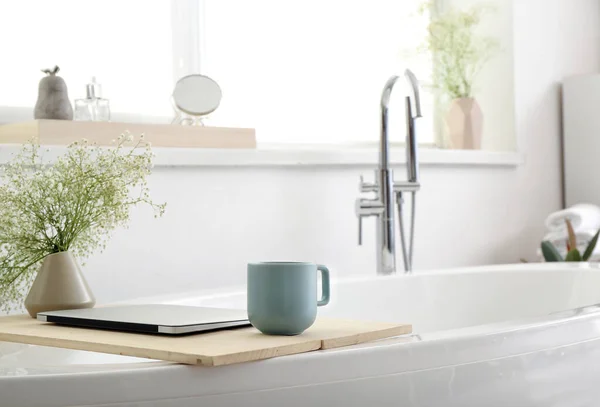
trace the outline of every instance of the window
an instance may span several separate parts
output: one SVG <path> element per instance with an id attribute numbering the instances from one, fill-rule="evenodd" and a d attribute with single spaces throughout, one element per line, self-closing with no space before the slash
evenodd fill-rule
<path id="1" fill-rule="evenodd" d="M 56 64 L 61 68 L 60 74 L 67 82 L 70 100 L 85 97 L 85 85 L 94 76 L 102 83 L 105 96 L 110 99 L 113 112 L 130 113 L 152 116 L 169 115 L 171 111 L 169 95 L 173 87 L 171 37 L 170 3 L 166 1 L 120 0 L 87 1 L 77 0 L 20 0 L 0 2 L 0 34 L 3 59 L 0 78 L 0 106 L 34 107 L 37 96 L 37 86 L 42 74 L 39 69 L 49 68 Z M 28 109 L 28 118 L 33 114 Z"/>
<path id="2" fill-rule="evenodd" d="M 320 0 L 286 1 L 274 0 L 204 0 L 204 72 L 213 77 L 221 84 L 224 94 L 222 105 L 214 116 L 214 121 L 220 125 L 250 126 L 256 128 L 259 140 L 272 142 L 340 143 L 374 141 L 379 137 L 379 98 L 384 84 L 391 75 L 401 73 L 409 65 L 423 82 L 429 82 L 431 67 L 430 57 L 412 58 L 410 66 L 407 56 L 409 50 L 416 50 L 426 30 L 427 18 L 416 13 L 421 0 L 380 0 L 376 1 Z M 404 97 L 409 90 L 403 79 L 392 95 L 391 140 L 402 142 L 405 136 Z M 421 142 L 433 141 L 433 126 L 424 124 L 421 128 Z M 423 97 L 426 112 L 432 112 L 431 97 Z M 423 122 L 432 123 L 431 114 Z"/>
<path id="3" fill-rule="evenodd" d="M 75 0 L 21 0 L 0 3 L 0 32 L 4 62 L 0 77 L 0 106 L 27 108 L 29 113 L 36 100 L 40 69 L 58 64 L 68 85 L 70 99 L 83 97 L 86 84 L 93 75 L 101 82 L 116 119 L 122 113 L 168 119 L 172 114 L 170 96 L 175 78 L 199 69 L 216 80 L 223 89 L 223 103 L 207 122 L 211 125 L 256 127 L 259 142 L 329 144 L 373 142 L 379 137 L 379 101 L 381 89 L 389 76 L 410 67 L 425 85 L 430 80 L 431 60 L 427 55 L 407 55 L 421 43 L 428 17 L 416 13 L 421 0 L 326 0 L 283 1 L 279 0 L 174 0 L 170 1 L 118 0 L 89 1 Z M 391 141 L 404 141 L 404 97 L 409 90 L 403 79 L 392 96 Z M 424 88 L 423 105 L 425 116 L 419 136 L 421 142 L 433 142 L 433 99 Z"/>

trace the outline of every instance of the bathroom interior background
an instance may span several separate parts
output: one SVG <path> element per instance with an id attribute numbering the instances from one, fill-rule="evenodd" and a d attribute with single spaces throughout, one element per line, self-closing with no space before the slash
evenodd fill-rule
<path id="1" fill-rule="evenodd" d="M 328 264 L 336 277 L 375 274 L 374 224 L 372 219 L 365 219 L 363 246 L 357 246 L 357 222 L 354 210 L 359 174 L 370 178 L 375 165 L 375 157 L 368 162 L 342 163 L 338 161 L 316 165 L 279 165 L 266 163 L 260 166 L 235 165 L 157 166 L 150 180 L 153 197 L 169 204 L 163 219 L 150 220 L 144 208 L 134 211 L 130 229 L 117 231 L 104 253 L 93 256 L 85 266 L 86 276 L 100 302 L 244 284 L 246 262 L 264 260 L 304 260 Z M 518 164 L 466 163 L 421 163 L 422 190 L 418 194 L 414 261 L 415 271 L 464 266 L 518 262 L 522 258 L 536 260 L 536 250 L 544 231 L 543 221 L 548 214 L 561 208 L 561 130 L 560 81 L 567 76 L 600 71 L 600 4 L 595 0 L 576 0 L 577 7 L 564 0 L 507 0 L 509 22 L 512 14 L 511 41 L 508 46 L 513 79 L 498 75 L 497 83 L 514 83 L 514 109 L 509 109 L 509 129 L 515 136 L 502 139 L 512 141 L 518 154 Z M 403 175 L 405 167 L 398 162 L 396 172 Z M 13 121 L 6 113 L 0 115 L 0 121 Z M 505 145 L 488 145 L 488 149 L 502 149 Z M 298 120 L 308 120 L 308 113 L 298 115 Z M 373 123 L 372 130 L 377 138 L 377 123 Z M 68 81 L 71 93 L 77 84 Z"/>

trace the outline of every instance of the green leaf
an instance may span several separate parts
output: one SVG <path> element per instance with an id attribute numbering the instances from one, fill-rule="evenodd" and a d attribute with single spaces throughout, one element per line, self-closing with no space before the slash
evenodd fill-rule
<path id="1" fill-rule="evenodd" d="M 543 256 L 547 263 L 548 262 L 558 262 L 563 261 L 563 259 L 559 252 L 556 249 L 552 244 L 551 242 L 547 241 L 543 241 L 541 244 L 541 248 Z"/>
<path id="2" fill-rule="evenodd" d="M 600 234 L 600 230 L 598 230 L 598 231 L 591 240 L 588 245 L 584 253 L 582 258 L 585 262 L 586 261 L 590 258 L 594 250 L 598 240 L 598 238 Z"/>
<path id="3" fill-rule="evenodd" d="M 567 254 L 565 261 L 570 262 L 578 262 L 582 261 L 582 259 L 579 251 L 577 250 L 579 249 L 571 249 Z"/>

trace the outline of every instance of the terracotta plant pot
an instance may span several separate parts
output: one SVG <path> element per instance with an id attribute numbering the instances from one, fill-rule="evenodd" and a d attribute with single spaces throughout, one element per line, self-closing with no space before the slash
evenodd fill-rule
<path id="1" fill-rule="evenodd" d="M 31 317 L 36 318 L 38 312 L 82 308 L 92 308 L 95 304 L 95 299 L 84 277 L 76 260 L 70 252 L 59 252 L 47 256 L 44 260 L 25 300 L 24 305 Z"/>
<path id="2" fill-rule="evenodd" d="M 480 107 L 475 98 L 459 98 L 452 101 L 446 117 L 446 121 L 449 131 L 451 148 L 456 149 L 481 149 L 481 143 L 483 128 L 483 115 Z"/>

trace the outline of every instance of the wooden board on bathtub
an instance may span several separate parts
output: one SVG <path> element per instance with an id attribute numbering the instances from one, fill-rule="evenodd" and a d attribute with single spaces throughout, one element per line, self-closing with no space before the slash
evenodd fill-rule
<path id="1" fill-rule="evenodd" d="M 302 334 L 297 336 L 265 336 L 252 327 L 226 330 L 183 336 L 171 336 L 130 333 L 61 326 L 38 321 L 26 315 L 13 316 L 0 317 L 0 341 L 4 341 L 113 354 L 208 366 L 220 366 L 312 351 L 316 350 L 337 348 L 410 333 L 412 329 L 411 325 L 319 318 L 314 325 Z"/>

